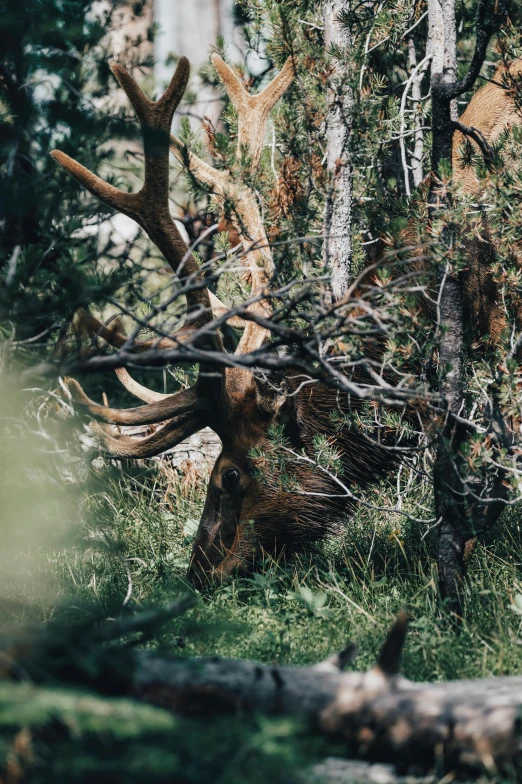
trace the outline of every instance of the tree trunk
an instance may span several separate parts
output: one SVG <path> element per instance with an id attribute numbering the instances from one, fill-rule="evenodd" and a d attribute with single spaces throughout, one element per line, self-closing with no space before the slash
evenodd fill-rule
<path id="1" fill-rule="evenodd" d="M 463 399 L 464 302 L 461 275 L 452 271 L 450 260 L 445 271 L 441 271 L 439 310 L 439 390 L 447 406 L 447 421 L 440 436 L 434 468 L 434 482 L 436 514 L 439 524 L 438 566 L 441 596 L 446 600 L 451 611 L 458 612 L 460 604 L 460 590 L 464 566 L 464 544 L 469 537 L 466 523 L 466 501 L 463 495 L 464 488 L 460 479 L 458 454 L 461 441 L 460 429 L 451 416 L 462 413 Z M 451 207 L 451 194 L 446 191 L 442 197 L 437 188 L 437 179 L 442 161 L 451 166 L 453 133 L 456 108 L 455 101 L 444 91 L 445 86 L 454 84 L 456 79 L 456 29 L 454 0 L 428 0 L 430 40 L 429 44 L 432 57 L 431 75 L 433 144 L 432 149 L 432 170 L 435 176 L 432 180 L 430 198 L 433 218 L 436 210 Z M 443 233 L 442 241 L 447 245 L 449 259 L 456 241 L 456 228 L 449 223 Z"/>
<path id="2" fill-rule="evenodd" d="M 467 503 L 463 496 L 464 488 L 459 475 L 460 460 L 458 454 L 461 438 L 460 427 L 449 417 L 438 444 L 434 469 L 434 485 L 436 514 L 439 521 L 438 564 L 441 596 L 448 602 L 450 610 L 456 612 L 459 608 L 459 599 L 464 567 L 464 548 L 466 540 L 470 538 L 469 527 L 466 522 Z M 464 326 L 463 321 L 463 294 L 461 281 L 457 275 L 448 274 L 442 285 L 440 301 L 440 325 L 443 330 L 439 346 L 439 362 L 441 373 L 440 391 L 448 406 L 448 413 L 459 414 L 463 403 L 462 375 Z"/>
<path id="3" fill-rule="evenodd" d="M 326 268 L 331 274 L 331 289 L 334 301 L 339 301 L 344 295 L 349 285 L 352 261 L 352 171 L 350 157 L 350 142 L 353 106 L 353 91 L 349 83 L 348 62 L 348 55 L 350 43 L 348 30 L 339 24 L 338 19 L 340 13 L 348 9 L 348 0 L 324 0 L 324 30 L 326 47 L 335 46 L 343 55 L 342 62 L 338 62 L 335 70 L 331 76 L 328 94 L 328 108 L 326 121 L 327 165 L 330 181 L 324 216 L 324 236 L 323 255 Z"/>
<path id="4" fill-rule="evenodd" d="M 460 604 L 459 592 L 463 577 L 465 541 L 491 524 L 501 511 L 502 502 L 476 502 L 479 497 L 503 498 L 502 473 L 495 477 L 490 488 L 483 487 L 479 478 L 469 477 L 461 453 L 466 434 L 455 418 L 464 413 L 465 400 L 463 386 L 464 332 L 464 302 L 462 273 L 452 271 L 451 262 L 457 238 L 458 228 L 449 221 L 441 237 L 447 249 L 446 269 L 441 271 L 439 305 L 439 391 L 447 405 L 446 423 L 440 435 L 434 470 L 435 507 L 439 526 L 438 564 L 441 594 L 453 612 L 458 612 Z M 489 21 L 485 19 L 487 0 L 478 0 L 476 23 L 476 46 L 468 73 L 462 80 L 457 80 L 455 0 L 429 0 L 429 49 L 432 56 L 431 80 L 432 98 L 432 168 L 433 174 L 429 199 L 430 213 L 434 219 L 438 210 L 452 208 L 451 194 L 447 187 L 439 188 L 437 179 L 441 173 L 442 161 L 451 168 L 453 135 L 458 118 L 456 99 L 473 86 L 485 58 L 490 37 L 507 21 L 507 3 L 496 3 Z M 497 409 L 494 416 L 502 418 Z"/>
<path id="5" fill-rule="evenodd" d="M 415 115 L 414 124 L 415 128 L 414 141 L 414 146 L 410 156 L 413 182 L 415 187 L 419 187 L 423 179 L 423 169 L 424 137 L 423 124 L 424 124 L 421 99 L 421 83 L 427 63 L 415 77 L 412 84 L 412 102 Z M 411 75 L 417 66 L 417 59 L 414 38 L 412 34 L 408 39 L 408 67 Z"/>

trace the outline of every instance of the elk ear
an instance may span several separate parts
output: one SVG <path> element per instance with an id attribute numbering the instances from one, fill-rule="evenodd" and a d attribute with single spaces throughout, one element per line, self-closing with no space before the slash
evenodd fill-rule
<path id="1" fill-rule="evenodd" d="M 257 405 L 262 412 L 273 415 L 277 415 L 285 403 L 287 399 L 289 388 L 288 380 L 282 372 L 259 371 L 254 374 L 254 380 L 256 391 L 256 399 Z"/>

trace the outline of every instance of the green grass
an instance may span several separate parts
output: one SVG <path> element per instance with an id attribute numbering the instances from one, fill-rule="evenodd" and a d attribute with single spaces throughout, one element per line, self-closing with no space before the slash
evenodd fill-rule
<path id="1" fill-rule="evenodd" d="M 457 631 L 440 611 L 437 599 L 437 576 L 434 555 L 434 530 L 423 538 L 425 527 L 396 516 L 361 508 L 347 520 L 345 537 L 330 541 L 286 563 L 266 561 L 263 571 L 250 578 L 236 578 L 201 594 L 194 610 L 166 625 L 152 643 L 180 656 L 216 655 L 300 665 L 320 661 L 352 640 L 360 649 L 352 666 L 358 670 L 370 667 L 397 612 L 405 608 L 413 618 L 404 654 L 403 675 L 416 680 L 437 680 L 515 674 L 522 670 L 522 616 L 515 610 L 514 597 L 522 591 L 522 541 L 516 508 L 509 511 L 472 556 L 465 592 L 465 612 L 463 626 Z M 28 573 L 23 593 L 19 591 L 12 607 L 3 611 L 12 619 L 17 619 L 22 605 L 25 618 L 52 618 L 64 603 L 93 612 L 114 612 L 131 592 L 126 606 L 134 609 L 165 604 L 186 588 L 185 574 L 193 533 L 203 505 L 205 482 L 200 478 L 191 486 L 172 470 L 131 475 L 107 470 L 97 477 L 97 486 L 79 498 L 77 541 L 29 559 L 47 587 L 42 591 Z M 373 494 L 380 506 L 393 494 L 385 482 Z M 408 503 L 418 500 L 423 488 L 416 488 Z M 9 585 L 4 585 L 3 595 L 9 594 Z"/>

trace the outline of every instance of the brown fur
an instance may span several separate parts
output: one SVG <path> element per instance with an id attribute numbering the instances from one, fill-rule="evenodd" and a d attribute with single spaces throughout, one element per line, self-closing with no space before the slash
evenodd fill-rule
<path id="1" fill-rule="evenodd" d="M 518 59 L 511 62 L 506 69 L 503 65 L 498 68 L 493 78 L 494 83 L 490 82 L 477 91 L 460 119 L 463 125 L 479 129 L 489 143 L 493 143 L 507 126 L 520 124 L 521 120 L 520 113 L 513 100 L 512 90 L 500 88 L 506 71 L 512 78 L 522 74 L 522 59 Z M 480 183 L 472 167 L 464 167 L 458 151 L 465 140 L 464 135 L 457 129 L 453 137 L 453 180 L 469 193 L 478 193 L 480 189 Z M 470 139 L 473 146 L 478 150 L 477 143 Z"/>
<path id="2" fill-rule="evenodd" d="M 491 264 L 494 258 L 494 249 L 491 242 L 485 221 L 482 237 L 477 237 L 468 243 L 467 251 L 470 259 L 469 269 L 464 279 L 464 291 L 468 317 L 476 333 L 482 336 L 488 335 L 496 344 L 506 326 L 505 316 L 500 300 L 498 287 L 491 273 Z M 507 70 L 503 65 L 497 70 L 493 78 L 495 84 L 489 82 L 476 93 L 460 119 L 463 125 L 479 129 L 490 144 L 495 142 L 503 131 L 510 126 L 520 124 L 522 118 L 519 110 L 514 103 L 512 91 L 498 86 L 504 83 L 506 69 L 509 77 L 516 77 L 522 73 L 522 59 L 517 59 L 508 65 Z M 465 140 L 464 135 L 456 129 L 453 139 L 453 182 L 467 193 L 478 194 L 481 186 L 473 167 L 464 166 L 460 154 L 460 150 Z M 477 152 L 479 147 L 474 140 L 468 139 Z M 519 324 L 522 324 L 522 312 L 518 316 Z"/>

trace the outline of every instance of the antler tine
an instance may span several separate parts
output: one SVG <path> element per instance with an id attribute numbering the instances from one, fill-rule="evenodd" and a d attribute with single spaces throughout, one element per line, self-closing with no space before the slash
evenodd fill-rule
<path id="1" fill-rule="evenodd" d="M 170 149 L 182 165 L 188 164 L 188 168 L 198 181 L 214 189 L 221 196 L 229 180 L 229 176 L 228 172 L 218 170 L 200 158 L 195 153 L 186 150 L 184 144 L 175 135 L 171 135 L 170 140 Z"/>
<path id="2" fill-rule="evenodd" d="M 220 78 L 226 89 L 228 95 L 238 113 L 245 110 L 249 100 L 252 96 L 247 91 L 238 76 L 218 54 L 214 53 L 212 56 L 212 62 Z"/>
<path id="3" fill-rule="evenodd" d="M 98 336 L 113 346 L 120 348 L 128 341 L 126 335 L 108 326 L 81 308 L 75 314 L 77 321 L 76 330 L 81 332 L 83 326 L 91 336 Z M 136 382 L 129 374 L 125 368 L 116 368 L 115 372 L 121 384 L 134 396 L 146 403 L 156 403 L 171 398 L 171 394 L 158 393 Z M 174 347 L 179 345 L 183 338 L 189 335 L 188 329 L 183 336 L 179 331 L 176 335 L 176 340 L 166 338 L 144 341 L 133 341 L 132 346 L 133 350 L 142 351 L 153 347 L 163 349 Z M 226 307 L 215 298 L 218 304 L 212 303 L 213 312 L 217 315 L 223 315 L 221 312 L 216 314 L 215 310 L 220 306 L 226 312 Z M 235 317 L 229 320 L 233 325 L 237 326 L 241 319 Z M 212 301 L 213 295 L 209 292 Z"/>
<path id="4" fill-rule="evenodd" d="M 145 180 L 141 193 L 150 195 L 156 200 L 155 209 L 166 213 L 171 221 L 168 203 L 169 172 L 168 159 L 168 149 L 170 138 L 170 130 L 174 113 L 185 91 L 190 73 L 190 63 L 186 57 L 181 57 L 175 72 L 163 96 L 155 102 L 146 97 L 132 76 L 119 63 L 112 63 L 111 69 L 130 101 L 142 126 L 145 157 Z M 150 199 L 144 198 L 142 207 L 148 214 Z M 149 222 L 152 216 L 147 215 Z"/>
<path id="5" fill-rule="evenodd" d="M 104 427 L 95 422 L 91 423 L 90 427 L 105 452 L 112 457 L 118 459 L 123 458 L 140 459 L 153 457 L 171 448 L 204 427 L 205 423 L 200 415 L 190 413 L 171 420 L 161 429 L 151 435 L 138 440 L 127 436 L 114 436 Z"/>
<path id="6" fill-rule="evenodd" d="M 128 340 L 127 336 L 116 329 L 111 328 L 82 308 L 79 308 L 76 313 L 78 331 L 84 326 L 89 335 L 100 337 L 115 348 L 121 348 Z M 160 337 L 143 341 L 132 341 L 132 350 L 138 353 L 153 348 L 161 349 L 176 348 L 182 343 L 189 339 L 192 333 L 192 329 L 182 327 L 177 331 L 174 339 L 166 337 Z M 153 392 L 133 381 L 122 367 L 116 371 L 121 382 L 133 394 L 131 386 L 145 390 L 154 396 L 153 400 L 143 397 L 140 393 L 135 396 L 148 402 L 152 402 L 170 396 Z M 223 316 L 230 310 L 210 291 L 208 291 L 213 318 L 218 318 Z M 226 320 L 231 326 L 241 329 L 247 325 L 246 321 L 237 316 L 232 316 Z"/>
<path id="7" fill-rule="evenodd" d="M 209 290 L 209 295 L 213 314 L 215 318 L 218 318 L 225 315 L 230 309 Z M 226 319 L 229 325 L 239 329 L 243 329 L 247 327 L 248 322 L 238 316 L 232 316 Z"/>
<path id="8" fill-rule="evenodd" d="M 293 81 L 295 76 L 295 72 L 293 58 L 289 57 L 280 71 L 264 89 L 255 97 L 255 101 L 262 106 L 267 115 L 286 91 Z"/>
<path id="9" fill-rule="evenodd" d="M 111 345 L 117 348 L 121 348 L 128 340 L 127 336 L 116 329 L 112 329 L 101 321 L 80 307 L 76 312 L 77 324 L 77 328 L 85 327 L 86 331 L 92 336 L 100 337 Z M 144 351 L 152 348 L 165 349 L 179 347 L 180 344 L 189 337 L 189 332 L 183 333 L 181 330 L 176 333 L 176 339 L 164 337 L 160 337 L 144 341 L 133 341 L 131 348 L 136 352 Z"/>
<path id="10" fill-rule="evenodd" d="M 66 154 L 58 150 L 53 150 L 50 154 L 62 168 L 74 177 L 89 191 L 99 199 L 118 211 L 122 212 L 138 222 L 138 212 L 140 200 L 138 193 L 126 193 L 111 185 L 106 182 Z"/>
<path id="11" fill-rule="evenodd" d="M 90 415 L 99 420 L 109 424 L 122 425 L 143 425 L 163 422 L 176 416 L 200 410 L 202 406 L 198 393 L 195 388 L 186 389 L 151 404 L 129 409 L 117 409 L 97 404 L 87 396 L 79 383 L 75 379 L 67 378 L 64 382 L 71 394 L 73 399 L 86 409 Z"/>
<path id="12" fill-rule="evenodd" d="M 217 53 L 213 53 L 212 61 L 238 114 L 238 156 L 243 146 L 247 148 L 250 154 L 253 167 L 259 162 L 263 147 L 267 120 L 272 109 L 290 85 L 294 77 L 294 70 L 292 58 L 288 58 L 282 69 L 270 83 L 258 95 L 252 95 L 246 91 L 239 78 Z"/>
<path id="13" fill-rule="evenodd" d="M 141 123 L 145 124 L 145 119 L 150 111 L 152 102 L 145 94 L 131 75 L 121 64 L 114 62 L 109 65 L 111 71 L 124 91 L 136 114 Z"/>
<path id="14" fill-rule="evenodd" d="M 182 56 L 179 61 L 175 72 L 164 94 L 156 101 L 150 100 L 143 92 L 135 80 L 124 67 L 117 63 L 112 63 L 110 67 L 112 72 L 125 92 L 136 113 L 141 125 L 148 126 L 161 123 L 164 129 L 169 131 L 173 115 L 182 98 L 186 88 L 190 74 L 190 62 L 186 57 Z"/>
<path id="15" fill-rule="evenodd" d="M 125 389 L 132 394 L 132 395 L 146 403 L 155 403 L 170 397 L 170 395 L 156 392 L 140 384 L 133 379 L 125 368 L 117 368 L 115 371 L 116 376 Z"/>

